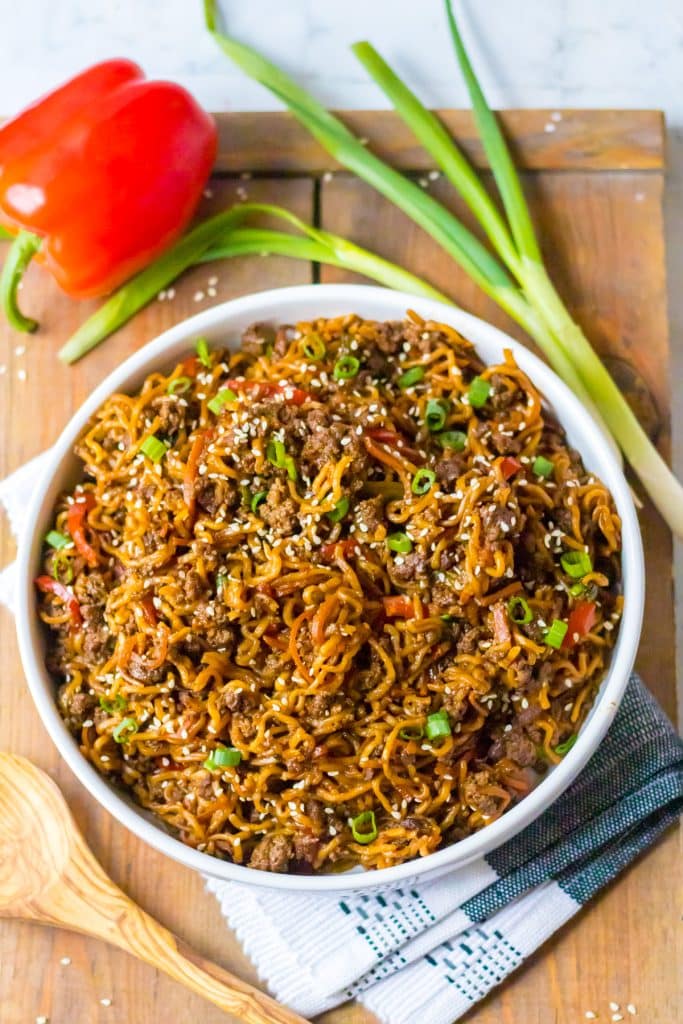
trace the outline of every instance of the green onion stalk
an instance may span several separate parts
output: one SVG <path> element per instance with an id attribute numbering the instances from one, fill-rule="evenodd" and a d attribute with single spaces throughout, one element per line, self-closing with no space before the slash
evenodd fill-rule
<path id="1" fill-rule="evenodd" d="M 444 0 L 454 48 L 472 100 L 475 119 L 503 204 L 507 223 L 487 194 L 478 176 L 437 118 L 423 106 L 368 43 L 356 44 L 354 52 L 471 208 L 499 256 L 502 264 L 454 215 L 407 178 L 375 156 L 341 122 L 283 72 L 251 48 L 218 31 L 215 0 L 204 0 L 205 24 L 222 50 L 246 73 L 271 90 L 337 161 L 381 192 L 430 234 L 488 295 L 520 323 L 541 348 L 552 366 L 618 443 L 661 513 L 675 533 L 683 537 L 683 489 L 651 442 L 582 331 L 569 314 L 547 273 L 519 178 L 500 127 L 481 90 L 466 51 L 453 12 L 451 0 Z"/>
<path id="2" fill-rule="evenodd" d="M 268 204 L 243 203 L 216 215 L 199 224 L 151 265 L 133 277 L 116 292 L 87 320 L 75 332 L 58 354 L 65 363 L 74 363 L 124 324 L 185 270 L 194 265 L 234 256 L 276 254 L 339 267 L 365 275 L 394 290 L 404 290 L 432 299 L 449 302 L 447 297 L 419 278 L 398 266 L 331 233 L 314 228 L 283 208 Z M 253 213 L 266 213 L 286 221 L 302 232 L 302 236 L 280 231 L 244 226 L 245 220 Z"/>
<path id="3" fill-rule="evenodd" d="M 297 119 L 336 160 L 367 182 L 415 221 L 458 263 L 479 287 L 525 329 L 543 351 L 554 370 L 562 377 L 602 426 L 606 436 L 610 437 L 597 407 L 571 359 L 557 343 L 544 320 L 527 300 L 504 266 L 460 220 L 419 186 L 369 151 L 361 140 L 355 137 L 339 118 L 328 111 L 287 75 L 253 49 L 218 31 L 215 0 L 203 0 L 206 25 L 221 49 L 247 74 L 265 86 L 286 105 Z"/>

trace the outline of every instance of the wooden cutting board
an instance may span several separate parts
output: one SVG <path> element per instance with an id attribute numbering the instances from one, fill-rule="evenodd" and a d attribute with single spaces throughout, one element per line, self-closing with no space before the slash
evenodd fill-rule
<path id="1" fill-rule="evenodd" d="M 658 111 L 507 111 L 502 117 L 525 177 L 544 248 L 561 293 L 634 401 L 665 456 L 670 450 L 670 386 L 662 216 L 664 125 Z M 680 998 L 677 966 L 681 963 L 679 906 L 681 859 L 677 836 L 671 832 L 467 1018 L 480 1024 L 576 1024 L 589 1009 L 610 1021 L 609 1001 L 635 1005 L 642 1021 L 672 1024 Z M 282 285 L 349 279 L 341 272 L 277 258 L 255 258 L 193 269 L 176 285 L 174 299 L 155 302 L 122 331 L 72 369 L 56 361 L 57 349 L 95 305 L 64 299 L 40 269 L 32 266 L 22 290 L 22 306 L 42 323 L 40 332 L 27 340 L 0 324 L 0 475 L 5 475 L 48 446 L 93 387 L 129 354 L 167 327 L 208 306 L 244 293 Z M 245 197 L 279 203 L 416 271 L 469 309 L 525 340 L 519 329 L 477 290 L 425 234 L 362 183 L 342 173 L 286 114 L 220 114 L 221 144 L 217 172 L 201 211 L 208 214 Z M 80 936 L 4 921 L 0 925 L 0 1019 L 3 1024 L 25 1024 L 44 1014 L 54 1024 L 183 1024 L 192 1020 L 225 1024 L 230 1018 L 123 954 Z M 59 759 L 39 721 L 22 677 L 11 616 L 0 612 L 3 670 L 0 748 L 27 755 L 53 775 L 63 789 L 88 840 L 108 872 L 135 899 L 205 955 L 255 980 L 254 973 L 198 876 L 155 853 L 114 822 L 80 787 Z M 638 668 L 672 717 L 675 711 L 671 539 L 659 516 L 646 501 L 642 514 L 649 592 Z M 460 205 L 392 113 L 348 112 L 342 117 L 379 152 L 401 169 L 416 173 L 422 184 L 455 210 Z M 477 165 L 484 164 L 468 112 L 447 111 L 444 117 Z M 326 1024 L 368 1024 L 373 1018 L 360 1007 L 346 1006 L 324 1016 Z M 8 564 L 15 550 L 6 522 L 1 522 L 0 565 Z"/>

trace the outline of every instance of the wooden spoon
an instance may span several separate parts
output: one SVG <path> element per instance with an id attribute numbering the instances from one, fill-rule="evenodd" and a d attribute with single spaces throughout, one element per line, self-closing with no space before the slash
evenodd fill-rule
<path id="1" fill-rule="evenodd" d="M 266 994 L 194 953 L 123 893 L 104 872 L 85 843 L 57 786 L 46 774 L 25 758 L 0 752 L 0 916 L 43 922 L 101 938 L 149 963 L 247 1024 L 308 1024 L 303 1018 L 281 1005 Z"/>

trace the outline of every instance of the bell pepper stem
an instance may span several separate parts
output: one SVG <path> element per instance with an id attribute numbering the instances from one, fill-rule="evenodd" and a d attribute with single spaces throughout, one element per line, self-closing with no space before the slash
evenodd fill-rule
<path id="1" fill-rule="evenodd" d="M 19 308 L 17 293 L 24 274 L 31 260 L 42 244 L 42 237 L 27 231 L 20 231 L 16 236 L 10 248 L 0 276 L 0 305 L 4 311 L 7 320 L 16 330 L 29 333 L 35 331 L 38 326 L 38 322 L 25 316 Z"/>

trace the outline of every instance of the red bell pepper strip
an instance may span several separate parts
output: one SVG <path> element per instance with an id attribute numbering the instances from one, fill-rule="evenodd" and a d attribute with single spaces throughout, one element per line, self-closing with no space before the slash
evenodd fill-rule
<path id="1" fill-rule="evenodd" d="M 522 463 L 517 458 L 510 456 L 506 456 L 500 463 L 501 474 L 505 480 L 509 479 L 522 468 Z"/>
<path id="2" fill-rule="evenodd" d="M 338 557 L 346 559 L 351 555 L 356 554 L 359 549 L 359 544 L 354 538 L 323 544 L 320 550 L 321 559 L 326 562 L 330 562 Z"/>
<path id="3" fill-rule="evenodd" d="M 97 505 L 95 497 L 90 491 L 74 496 L 74 501 L 69 507 L 67 518 L 67 527 L 70 535 L 78 551 L 84 558 L 88 566 L 92 568 L 97 566 L 99 561 L 98 554 L 88 541 L 85 532 L 85 526 L 88 512 Z"/>
<path id="4" fill-rule="evenodd" d="M 158 617 L 156 609 L 153 602 L 153 598 L 152 594 L 148 593 L 142 599 L 140 603 L 144 618 L 150 625 L 155 626 L 158 624 Z"/>
<path id="5" fill-rule="evenodd" d="M 570 613 L 568 620 L 568 627 L 561 647 L 565 649 L 570 649 L 584 636 L 589 633 L 595 623 L 597 616 L 597 605 L 593 602 L 579 602 Z"/>
<path id="6" fill-rule="evenodd" d="M 2 297 L 9 320 L 21 330 L 36 327 L 18 312 L 15 289 L 32 254 L 45 265 L 65 293 L 80 298 L 106 294 L 157 257 L 180 235 L 194 212 L 216 156 L 216 124 L 185 89 L 171 82 L 146 81 L 138 64 L 118 58 L 98 64 L 79 74 L 0 127 L 0 223 L 16 236 L 15 249 L 3 272 Z"/>
<path id="7" fill-rule="evenodd" d="M 71 591 L 65 585 L 51 577 L 46 575 L 42 575 L 35 579 L 35 584 L 42 593 L 51 593 L 66 604 L 71 617 L 72 625 L 77 627 L 81 625 L 83 621 L 79 603 Z"/>
<path id="8" fill-rule="evenodd" d="M 422 462 L 423 458 L 417 450 L 411 447 L 407 439 L 401 434 L 395 431 L 384 428 L 371 428 L 365 431 L 367 437 L 374 441 L 394 449 L 401 454 L 406 456 L 415 462 Z"/>
<path id="9" fill-rule="evenodd" d="M 404 595 L 390 595 L 383 597 L 384 612 L 388 618 L 415 618 L 415 608 L 412 599 Z"/>
<path id="10" fill-rule="evenodd" d="M 183 497 L 189 511 L 190 517 L 194 516 L 196 502 L 195 493 L 195 482 L 198 476 L 199 464 L 204 448 L 214 436 L 213 430 L 206 430 L 197 435 L 192 445 L 185 468 L 183 476 Z"/>
<path id="11" fill-rule="evenodd" d="M 236 379 L 228 379 L 225 386 L 238 393 L 243 392 L 249 393 L 256 400 L 267 397 L 282 396 L 286 403 L 299 406 L 313 397 L 310 393 L 293 385 L 254 380 Z"/>

